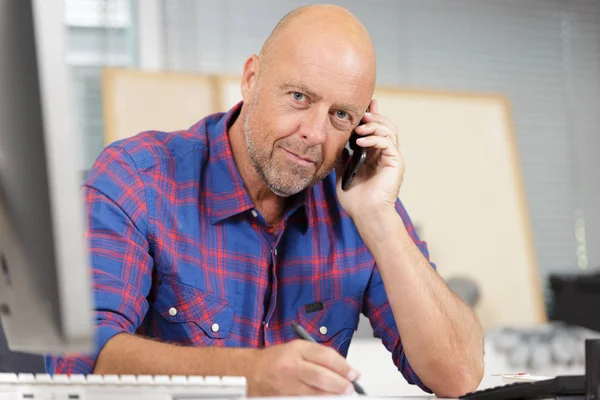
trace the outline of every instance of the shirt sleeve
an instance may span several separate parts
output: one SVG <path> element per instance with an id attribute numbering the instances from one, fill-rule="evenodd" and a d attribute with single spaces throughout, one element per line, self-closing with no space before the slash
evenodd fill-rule
<path id="1" fill-rule="evenodd" d="M 144 185 L 130 156 L 120 147 L 112 146 L 104 150 L 94 165 L 83 188 L 87 220 L 86 234 L 92 271 L 94 304 L 95 340 L 94 349 L 91 354 L 50 354 L 45 357 L 46 371 L 51 374 L 87 374 L 92 373 L 99 353 L 107 342 L 114 336 L 122 332 L 134 333 L 143 320 L 148 309 L 147 296 L 151 287 L 153 263 L 147 238 L 148 226 L 148 212 Z"/>
<path id="2" fill-rule="evenodd" d="M 365 299 L 363 313 L 368 317 L 373 328 L 375 337 L 381 338 L 384 345 L 391 353 L 394 363 L 405 378 L 410 384 L 415 384 L 428 393 L 432 393 L 432 391 L 424 385 L 412 368 L 405 354 L 400 336 L 395 321 L 392 310 L 387 297 L 381 275 L 377 265 L 375 265 L 365 295 Z M 436 269 L 435 264 L 431 263 L 429 259 L 429 255 L 426 243 L 418 238 L 416 231 L 408 215 L 399 199 L 396 203 L 396 210 L 401 217 L 410 236 L 430 264 L 432 268 Z"/>

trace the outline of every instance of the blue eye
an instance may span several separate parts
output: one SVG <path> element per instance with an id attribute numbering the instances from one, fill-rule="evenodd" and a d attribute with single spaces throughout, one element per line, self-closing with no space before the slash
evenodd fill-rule
<path id="1" fill-rule="evenodd" d="M 301 102 L 305 99 L 305 95 L 299 92 L 293 92 L 292 95 L 295 100 Z"/>
<path id="2" fill-rule="evenodd" d="M 336 115 L 339 119 L 344 120 L 348 119 L 349 115 L 347 112 L 340 110 L 339 109 L 336 113 Z"/>

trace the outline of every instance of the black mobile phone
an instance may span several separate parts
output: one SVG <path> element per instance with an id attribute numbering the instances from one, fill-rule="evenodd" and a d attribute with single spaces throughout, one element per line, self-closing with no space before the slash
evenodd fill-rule
<path id="1" fill-rule="evenodd" d="M 349 153 L 349 158 L 343 170 L 342 183 L 342 190 L 348 190 L 355 176 L 367 158 L 367 149 L 359 146 L 356 141 L 360 136 L 354 131 L 353 131 L 347 144 L 346 147 Z M 362 125 L 365 122 L 361 121 L 358 126 Z"/>

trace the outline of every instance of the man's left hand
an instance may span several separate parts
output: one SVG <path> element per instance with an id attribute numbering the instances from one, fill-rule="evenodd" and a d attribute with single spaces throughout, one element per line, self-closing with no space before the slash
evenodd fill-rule
<path id="1" fill-rule="evenodd" d="M 344 191 L 341 187 L 341 182 L 344 164 L 340 163 L 337 168 L 337 190 L 338 198 L 342 206 L 355 221 L 358 217 L 375 216 L 393 211 L 398 196 L 405 168 L 405 164 L 398 147 L 398 135 L 397 130 L 391 122 L 380 114 L 377 101 L 373 99 L 369 107 L 370 112 L 366 113 L 362 119 L 365 123 L 356 128 L 356 132 L 360 137 L 357 141 L 357 145 L 368 149 L 366 163 L 360 168 L 348 190 Z"/>

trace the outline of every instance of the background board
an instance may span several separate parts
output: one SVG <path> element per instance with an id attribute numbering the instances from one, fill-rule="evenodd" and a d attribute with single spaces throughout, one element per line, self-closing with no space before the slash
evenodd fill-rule
<path id="1" fill-rule="evenodd" d="M 403 91 L 395 89 L 378 89 L 374 95 L 379 101 L 381 113 L 389 118 L 398 129 L 400 146 L 407 165 L 400 196 L 423 239 L 427 241 L 431 257 L 443 277 L 468 277 L 476 282 L 482 292 L 477 312 L 484 327 L 489 329 L 499 325 L 527 324 L 545 321 L 543 298 L 533 247 L 533 243 L 508 103 L 503 97 Z"/>
<path id="2" fill-rule="evenodd" d="M 168 131 L 186 129 L 205 116 L 217 112 L 219 102 L 214 77 L 194 74 L 154 72 L 147 72 L 129 69 L 115 69 L 109 68 L 104 70 L 103 77 L 103 90 L 102 94 L 105 126 L 105 144 L 134 135 L 145 130 L 161 130 Z"/>

